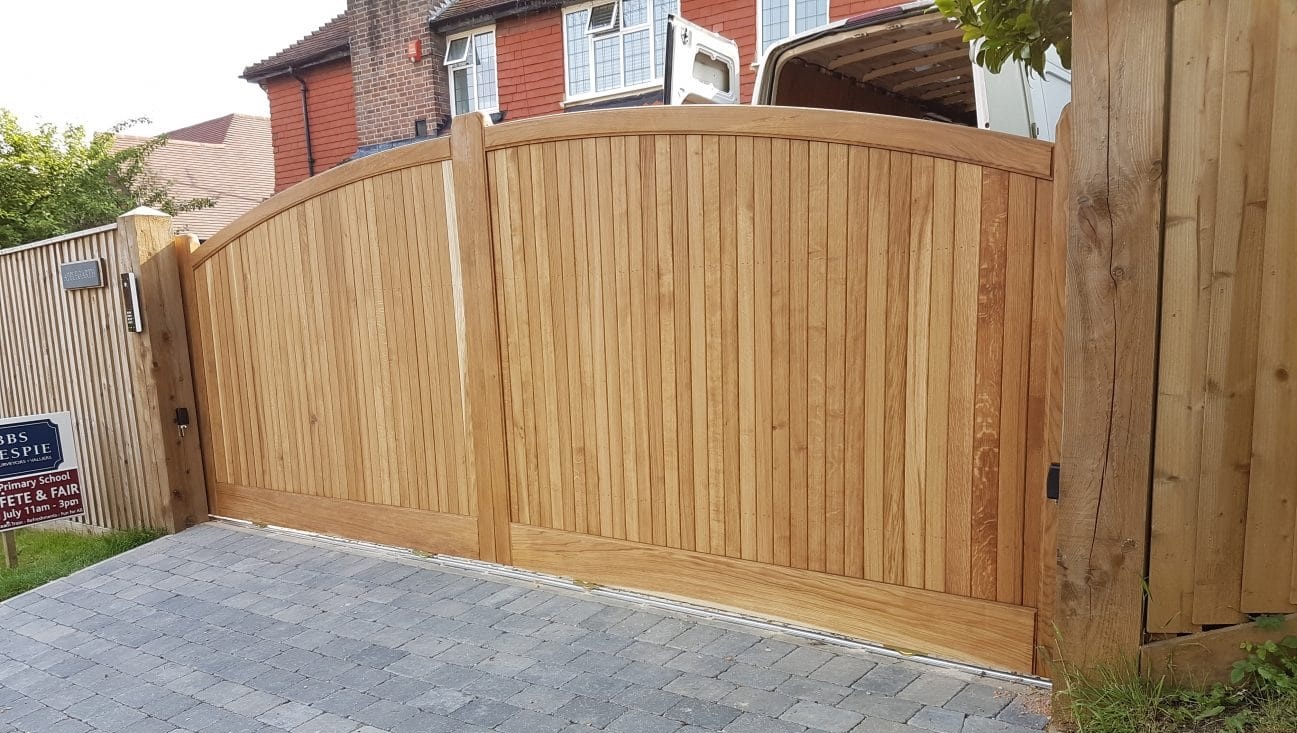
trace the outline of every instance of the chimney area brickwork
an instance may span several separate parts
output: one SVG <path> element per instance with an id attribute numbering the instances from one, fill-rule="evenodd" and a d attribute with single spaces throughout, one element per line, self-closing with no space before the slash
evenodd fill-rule
<path id="1" fill-rule="evenodd" d="M 428 21 L 431 5 L 430 0 L 349 0 L 348 9 L 351 16 L 350 40 L 355 99 L 358 145 L 362 147 L 414 138 L 416 120 L 425 119 L 430 135 L 449 114 L 448 87 L 446 69 L 441 63 L 444 50 L 442 39 L 431 34 Z M 413 62 L 408 55 L 409 45 L 416 40 L 421 44 L 422 58 Z"/>

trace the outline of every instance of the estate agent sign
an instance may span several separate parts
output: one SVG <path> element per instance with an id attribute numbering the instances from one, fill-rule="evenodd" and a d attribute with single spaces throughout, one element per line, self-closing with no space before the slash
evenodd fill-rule
<path id="1" fill-rule="evenodd" d="M 14 418 L 0 418 L 0 532 L 49 520 L 76 516 L 84 512 L 76 447 L 73 437 L 71 412 L 63 412 Z"/>

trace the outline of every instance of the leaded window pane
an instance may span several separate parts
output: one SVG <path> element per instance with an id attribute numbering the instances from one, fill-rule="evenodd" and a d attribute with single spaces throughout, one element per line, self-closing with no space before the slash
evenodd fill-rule
<path id="1" fill-rule="evenodd" d="M 650 37 L 648 28 L 626 34 L 624 38 L 625 84 L 629 85 L 647 82 L 651 77 L 651 70 Z"/>
<path id="2" fill-rule="evenodd" d="M 594 43 L 595 67 L 595 91 L 600 92 L 611 90 L 622 86 L 621 71 L 621 35 L 614 35 L 610 37 L 596 39 Z"/>
<path id="3" fill-rule="evenodd" d="M 788 6 L 789 0 L 761 0 L 761 34 L 763 51 L 777 41 L 781 40 L 789 35 L 788 22 L 789 11 Z"/>
<path id="4" fill-rule="evenodd" d="M 476 102 L 476 109 L 495 109 L 498 105 L 496 74 L 496 57 L 494 32 L 487 32 L 474 37 L 475 56 Z"/>
<path id="5" fill-rule="evenodd" d="M 588 18 L 588 9 L 571 13 L 566 16 L 568 37 L 567 47 L 568 95 L 573 96 L 590 92 L 590 61 L 587 37 L 585 31 Z"/>

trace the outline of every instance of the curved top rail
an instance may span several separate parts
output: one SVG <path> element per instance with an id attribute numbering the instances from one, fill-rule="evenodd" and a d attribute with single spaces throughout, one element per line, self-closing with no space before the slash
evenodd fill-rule
<path id="1" fill-rule="evenodd" d="M 190 263 L 194 268 L 258 225 L 276 215 L 310 199 L 357 181 L 419 165 L 450 160 L 449 138 L 443 137 L 399 147 L 351 161 L 294 185 L 269 198 L 235 220 L 194 251 Z"/>
<path id="2" fill-rule="evenodd" d="M 1046 179 L 1052 178 L 1052 143 L 956 125 L 884 115 L 792 107 L 737 105 L 693 105 L 672 107 L 660 106 L 561 114 L 503 123 L 485 129 L 485 148 L 491 150 L 534 143 L 598 136 L 673 134 L 741 135 L 786 138 L 867 146 L 955 160 Z"/>

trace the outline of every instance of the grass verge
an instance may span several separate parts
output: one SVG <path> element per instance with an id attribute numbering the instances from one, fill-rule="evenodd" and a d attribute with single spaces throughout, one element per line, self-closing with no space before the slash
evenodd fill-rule
<path id="1" fill-rule="evenodd" d="M 34 529 L 21 529 L 16 532 L 16 543 L 18 551 L 18 566 L 12 569 L 6 568 L 0 558 L 0 602 L 6 599 L 160 537 L 162 532 L 150 529 L 119 530 L 100 534 L 89 534 L 67 531 L 50 531 Z"/>
<path id="2" fill-rule="evenodd" d="M 1220 686 L 1205 692 L 1170 687 L 1162 682 L 1145 679 L 1127 670 L 1100 669 L 1085 677 L 1069 676 L 1066 698 L 1073 717 L 1072 730 L 1082 733 L 1297 733 L 1297 692 L 1245 685 L 1228 687 Z"/>

